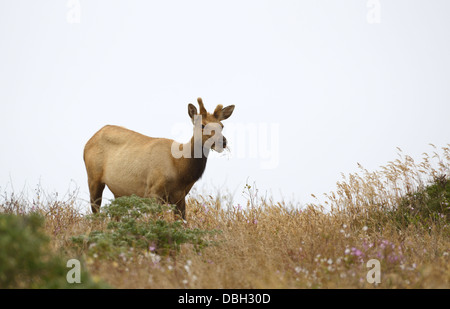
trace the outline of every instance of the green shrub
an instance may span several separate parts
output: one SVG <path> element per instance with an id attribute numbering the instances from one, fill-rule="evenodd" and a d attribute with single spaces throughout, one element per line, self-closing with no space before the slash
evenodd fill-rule
<path id="1" fill-rule="evenodd" d="M 66 267 L 67 260 L 61 256 L 56 254 L 52 254 L 49 245 L 49 239 L 41 229 L 44 221 L 43 217 L 36 214 L 21 216 L 10 214 L 0 214 L 0 288 L 94 288 L 105 287 L 101 284 L 94 283 L 86 272 L 81 272 L 81 284 L 74 283 L 68 284 L 66 277 L 69 270 L 71 269 Z"/>
<path id="2" fill-rule="evenodd" d="M 217 231 L 208 231 L 197 229 L 190 229 L 185 227 L 183 222 L 179 221 L 171 222 L 163 219 L 165 215 L 174 211 L 174 206 L 161 204 L 152 199 L 142 198 L 135 196 L 121 197 L 114 200 L 108 205 L 103 206 L 100 215 L 93 215 L 93 220 L 101 220 L 106 219 L 110 220 L 105 231 L 93 231 L 87 236 L 83 235 L 71 238 L 75 243 L 88 248 L 88 253 L 96 256 L 113 258 L 123 254 L 128 254 L 139 251 L 146 252 L 151 251 L 163 255 L 175 253 L 179 251 L 182 244 L 188 243 L 193 245 L 197 251 L 211 243 L 203 237 Z"/>
<path id="3" fill-rule="evenodd" d="M 393 212 L 394 217 L 400 226 L 406 226 L 410 224 L 429 226 L 432 222 L 437 223 L 441 222 L 445 224 L 448 223 L 450 211 L 450 180 L 445 175 L 440 177 L 435 178 L 432 183 L 422 189 L 420 189 L 413 193 L 404 196 L 398 206 Z"/>

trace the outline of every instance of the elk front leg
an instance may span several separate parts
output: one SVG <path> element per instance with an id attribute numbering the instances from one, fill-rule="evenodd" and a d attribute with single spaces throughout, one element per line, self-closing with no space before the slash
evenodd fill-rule
<path id="1" fill-rule="evenodd" d="M 186 218 L 185 201 L 185 197 L 182 197 L 181 199 L 176 202 L 176 210 L 175 215 L 181 216 L 181 217 L 184 221 Z"/>

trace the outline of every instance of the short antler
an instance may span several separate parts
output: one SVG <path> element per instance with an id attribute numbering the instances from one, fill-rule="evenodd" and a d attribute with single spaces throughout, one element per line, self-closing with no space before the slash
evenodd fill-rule
<path id="1" fill-rule="evenodd" d="M 197 100 L 200 108 L 200 114 L 204 116 L 208 115 L 207 114 L 207 112 L 205 108 L 203 103 L 202 98 L 199 97 Z"/>

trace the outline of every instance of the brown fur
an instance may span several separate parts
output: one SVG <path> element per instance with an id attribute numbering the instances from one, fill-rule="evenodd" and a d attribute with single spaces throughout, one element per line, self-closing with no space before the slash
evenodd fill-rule
<path id="1" fill-rule="evenodd" d="M 177 211 L 185 219 L 185 198 L 196 181 L 202 176 L 206 166 L 208 148 L 200 158 L 194 158 L 193 154 L 196 141 L 193 136 L 188 143 L 182 144 L 177 143 L 170 139 L 149 137 L 122 127 L 110 125 L 106 125 L 97 132 L 87 143 L 84 150 L 84 157 L 88 178 L 91 206 L 93 213 L 97 212 L 101 205 L 102 194 L 106 184 L 116 198 L 122 196 L 128 196 L 134 194 L 141 197 L 153 197 L 165 202 L 177 205 Z M 222 106 L 216 108 L 213 114 L 208 114 L 200 97 L 198 99 L 203 125 L 213 122 L 222 125 L 220 121 L 228 118 L 234 110 L 234 105 L 222 109 Z M 176 143 L 179 148 L 191 147 L 191 158 L 182 157 L 177 159 L 171 153 L 172 143 Z M 198 110 L 190 103 L 187 110 L 193 121 Z M 212 136 L 202 134 L 201 142 L 203 147 L 207 139 Z M 212 138 L 222 138 L 225 144 L 227 140 L 219 133 L 214 133 Z M 194 130 L 201 130 L 201 126 L 194 123 Z"/>

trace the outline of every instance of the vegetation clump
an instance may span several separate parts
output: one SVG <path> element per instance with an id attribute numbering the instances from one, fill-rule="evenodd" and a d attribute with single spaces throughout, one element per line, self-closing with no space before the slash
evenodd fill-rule
<path id="1" fill-rule="evenodd" d="M 392 212 L 399 226 L 407 226 L 410 224 L 420 224 L 429 226 L 432 223 L 440 223 L 447 224 L 449 219 L 450 209 L 450 181 L 445 174 L 433 179 L 433 182 L 423 188 L 418 189 L 415 193 L 409 193 L 402 198 L 397 208 L 395 208 Z"/>
<path id="2" fill-rule="evenodd" d="M 95 215 L 91 217 L 94 220 L 108 220 L 106 228 L 102 230 L 96 230 L 89 233 L 89 235 L 82 235 L 77 237 L 73 237 L 73 241 L 88 248 L 88 253 L 97 256 L 114 258 L 122 254 L 130 254 L 139 251 L 156 253 L 160 255 L 174 254 L 178 252 L 183 244 L 192 244 L 197 251 L 212 243 L 205 238 L 206 235 L 215 233 L 217 231 L 209 231 L 196 228 L 190 229 L 186 227 L 184 221 L 174 221 L 170 219 L 175 209 L 174 205 L 163 204 L 151 199 L 134 196 L 122 197 L 113 200 L 109 205 L 103 206 L 99 215 Z"/>
<path id="3" fill-rule="evenodd" d="M 81 283 L 69 283 L 67 280 L 67 275 L 70 270 L 66 265 L 67 261 L 63 256 L 52 252 L 49 245 L 49 239 L 42 230 L 45 218 L 37 214 L 23 215 L 4 214 L 0 213 L 0 288 L 93 288 L 106 287 L 106 285 L 98 282 L 94 282 L 88 273 L 80 270 Z"/>

